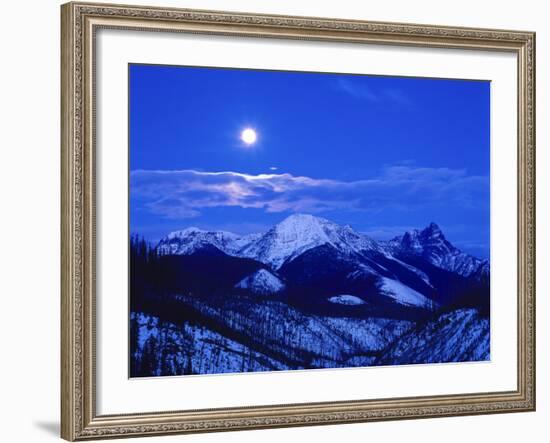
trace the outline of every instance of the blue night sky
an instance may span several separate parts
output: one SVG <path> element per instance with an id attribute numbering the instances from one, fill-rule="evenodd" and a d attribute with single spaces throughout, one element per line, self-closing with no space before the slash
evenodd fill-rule
<path id="1" fill-rule="evenodd" d="M 154 242 L 169 232 L 191 226 L 245 233 L 264 231 L 292 213 L 308 213 L 349 225 L 378 239 L 388 239 L 412 228 L 422 228 L 433 221 L 440 225 L 447 238 L 464 251 L 483 258 L 489 256 L 490 82 L 417 78 L 140 65 L 130 67 L 130 230 Z M 257 142 L 249 147 L 241 139 L 241 131 L 250 127 L 257 132 Z"/>

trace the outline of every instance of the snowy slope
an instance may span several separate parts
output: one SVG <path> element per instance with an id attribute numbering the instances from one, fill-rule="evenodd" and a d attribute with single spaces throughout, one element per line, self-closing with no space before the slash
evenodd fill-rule
<path id="1" fill-rule="evenodd" d="M 413 323 L 409 321 L 391 319 L 375 318 L 326 317 L 306 313 L 278 300 L 259 298 L 245 298 L 229 295 L 217 301 L 211 301 L 188 296 L 178 296 L 178 300 L 198 310 L 212 322 L 218 322 L 236 335 L 244 336 L 254 348 L 280 361 L 285 360 L 291 368 L 299 369 L 306 367 L 342 367 L 347 359 L 357 354 L 378 352 L 386 347 L 397 338 L 409 330 Z"/>
<path id="2" fill-rule="evenodd" d="M 432 309 L 435 308 L 435 302 L 402 283 L 396 280 L 382 277 L 379 283 L 379 288 L 382 294 L 391 298 L 396 302 L 403 305 L 414 306 Z"/>
<path id="3" fill-rule="evenodd" d="M 178 324 L 160 320 L 157 316 L 143 313 L 132 313 L 130 325 L 131 333 L 131 376 L 162 376 L 189 374 L 206 374 L 332 367 L 369 366 L 377 355 L 397 338 L 409 331 L 414 324 L 410 322 L 377 318 L 360 319 L 352 318 L 324 318 L 304 315 L 280 303 L 262 302 L 250 305 L 250 315 L 234 315 L 230 299 L 227 314 L 197 303 L 195 307 L 210 314 L 209 326 L 198 325 L 194 322 L 185 321 Z M 217 323 L 219 327 L 211 327 Z"/>
<path id="4" fill-rule="evenodd" d="M 337 304 L 350 305 L 361 305 L 366 303 L 365 301 L 358 297 L 353 295 L 346 294 L 343 294 L 339 295 L 333 296 L 328 299 L 329 302 Z"/>
<path id="5" fill-rule="evenodd" d="M 398 339 L 390 346 L 376 363 L 382 365 L 449 362 L 470 361 L 477 361 L 490 360 L 490 329 L 489 320 L 480 316 L 475 309 L 462 309 L 444 314 L 435 320 L 428 323 L 421 329 L 413 329 Z"/>
<path id="6" fill-rule="evenodd" d="M 241 289 L 247 289 L 257 294 L 264 295 L 268 295 L 275 294 L 285 289 L 285 284 L 277 277 L 270 272 L 264 269 L 260 269 L 251 275 L 246 277 L 236 284 L 235 287 Z"/>
<path id="7" fill-rule="evenodd" d="M 481 361 L 489 359 L 489 320 L 481 316 L 473 309 L 463 309 L 444 314 L 426 323 L 374 317 L 359 318 L 322 316 L 307 314 L 278 300 L 232 296 L 211 299 L 180 295 L 174 298 L 192 309 L 181 312 L 195 312 L 191 317 L 182 317 L 174 323 L 160 320 L 157 316 L 135 311 L 131 315 L 130 335 L 132 376 L 202 374 L 318 368 L 356 367 L 378 365 L 411 364 L 458 361 Z"/>
<path id="8" fill-rule="evenodd" d="M 251 349 L 208 328 L 188 323 L 177 325 L 167 322 L 163 322 L 157 317 L 141 313 L 132 313 L 130 318 L 132 334 L 131 376 L 135 377 L 146 376 L 164 376 L 188 374 L 204 374 L 234 372 L 239 372 L 244 368 L 248 371 L 263 371 L 287 369 L 286 365 L 262 353 Z"/>

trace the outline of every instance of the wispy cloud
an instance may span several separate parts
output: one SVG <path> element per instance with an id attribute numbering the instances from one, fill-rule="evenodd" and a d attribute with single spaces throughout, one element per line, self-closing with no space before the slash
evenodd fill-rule
<path id="1" fill-rule="evenodd" d="M 356 99 L 368 101 L 372 103 L 391 103 L 408 107 L 412 106 L 412 102 L 408 96 L 401 90 L 393 88 L 372 88 L 360 79 L 354 79 L 340 78 L 336 80 L 336 88 L 346 94 L 351 96 Z"/>
<path id="2" fill-rule="evenodd" d="M 160 216 L 179 219 L 197 217 L 204 208 L 226 207 L 255 208 L 271 213 L 290 211 L 316 213 L 337 210 L 380 212 L 388 208 L 408 210 L 436 203 L 456 205 L 463 207 L 473 207 L 488 199 L 488 177 L 468 175 L 466 171 L 446 168 L 426 168 L 406 166 L 392 166 L 384 169 L 380 175 L 370 179 L 350 181 L 314 178 L 289 174 L 263 174 L 253 175 L 235 172 L 205 172 L 193 170 L 135 170 L 131 172 L 131 198 L 137 206 Z"/>
<path id="3" fill-rule="evenodd" d="M 363 99 L 375 102 L 378 102 L 380 99 L 378 94 L 374 92 L 374 90 L 366 85 L 361 83 L 358 81 L 353 81 L 348 79 L 340 78 L 336 80 L 336 85 L 338 89 L 357 99 Z"/>
<path id="4" fill-rule="evenodd" d="M 379 226 L 371 227 L 361 232 L 375 239 L 380 240 L 389 240 L 401 235 L 406 232 L 418 228 L 418 226 L 406 225 L 400 226 Z"/>

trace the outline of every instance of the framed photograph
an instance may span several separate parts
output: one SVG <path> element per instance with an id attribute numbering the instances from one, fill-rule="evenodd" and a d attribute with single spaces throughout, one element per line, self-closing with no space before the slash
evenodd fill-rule
<path id="1" fill-rule="evenodd" d="M 81 3 L 62 5 L 62 438 L 73 440 L 527 411 L 535 410 L 535 35 L 529 32 Z"/>

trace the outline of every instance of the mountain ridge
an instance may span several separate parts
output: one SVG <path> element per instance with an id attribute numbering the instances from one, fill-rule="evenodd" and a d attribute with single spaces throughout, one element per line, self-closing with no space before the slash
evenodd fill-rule
<path id="1" fill-rule="evenodd" d="M 326 219 L 308 214 L 293 214 L 263 233 L 240 235 L 225 231 L 209 231 L 194 227 L 172 232 L 160 240 L 155 250 L 161 255 L 189 255 L 209 245 L 213 246 L 228 255 L 251 258 L 270 266 L 275 271 L 307 251 L 319 246 L 326 245 L 332 246 L 342 254 L 351 256 L 356 255 L 368 256 L 374 254 L 381 254 L 401 263 L 420 275 L 424 274 L 408 262 L 407 257 L 419 257 L 442 269 L 457 273 L 465 277 L 487 278 L 489 273 L 489 260 L 475 257 L 462 251 L 447 240 L 439 226 L 432 221 L 425 229 L 413 229 L 388 241 L 379 241 L 355 230 L 349 225 L 339 225 Z"/>

